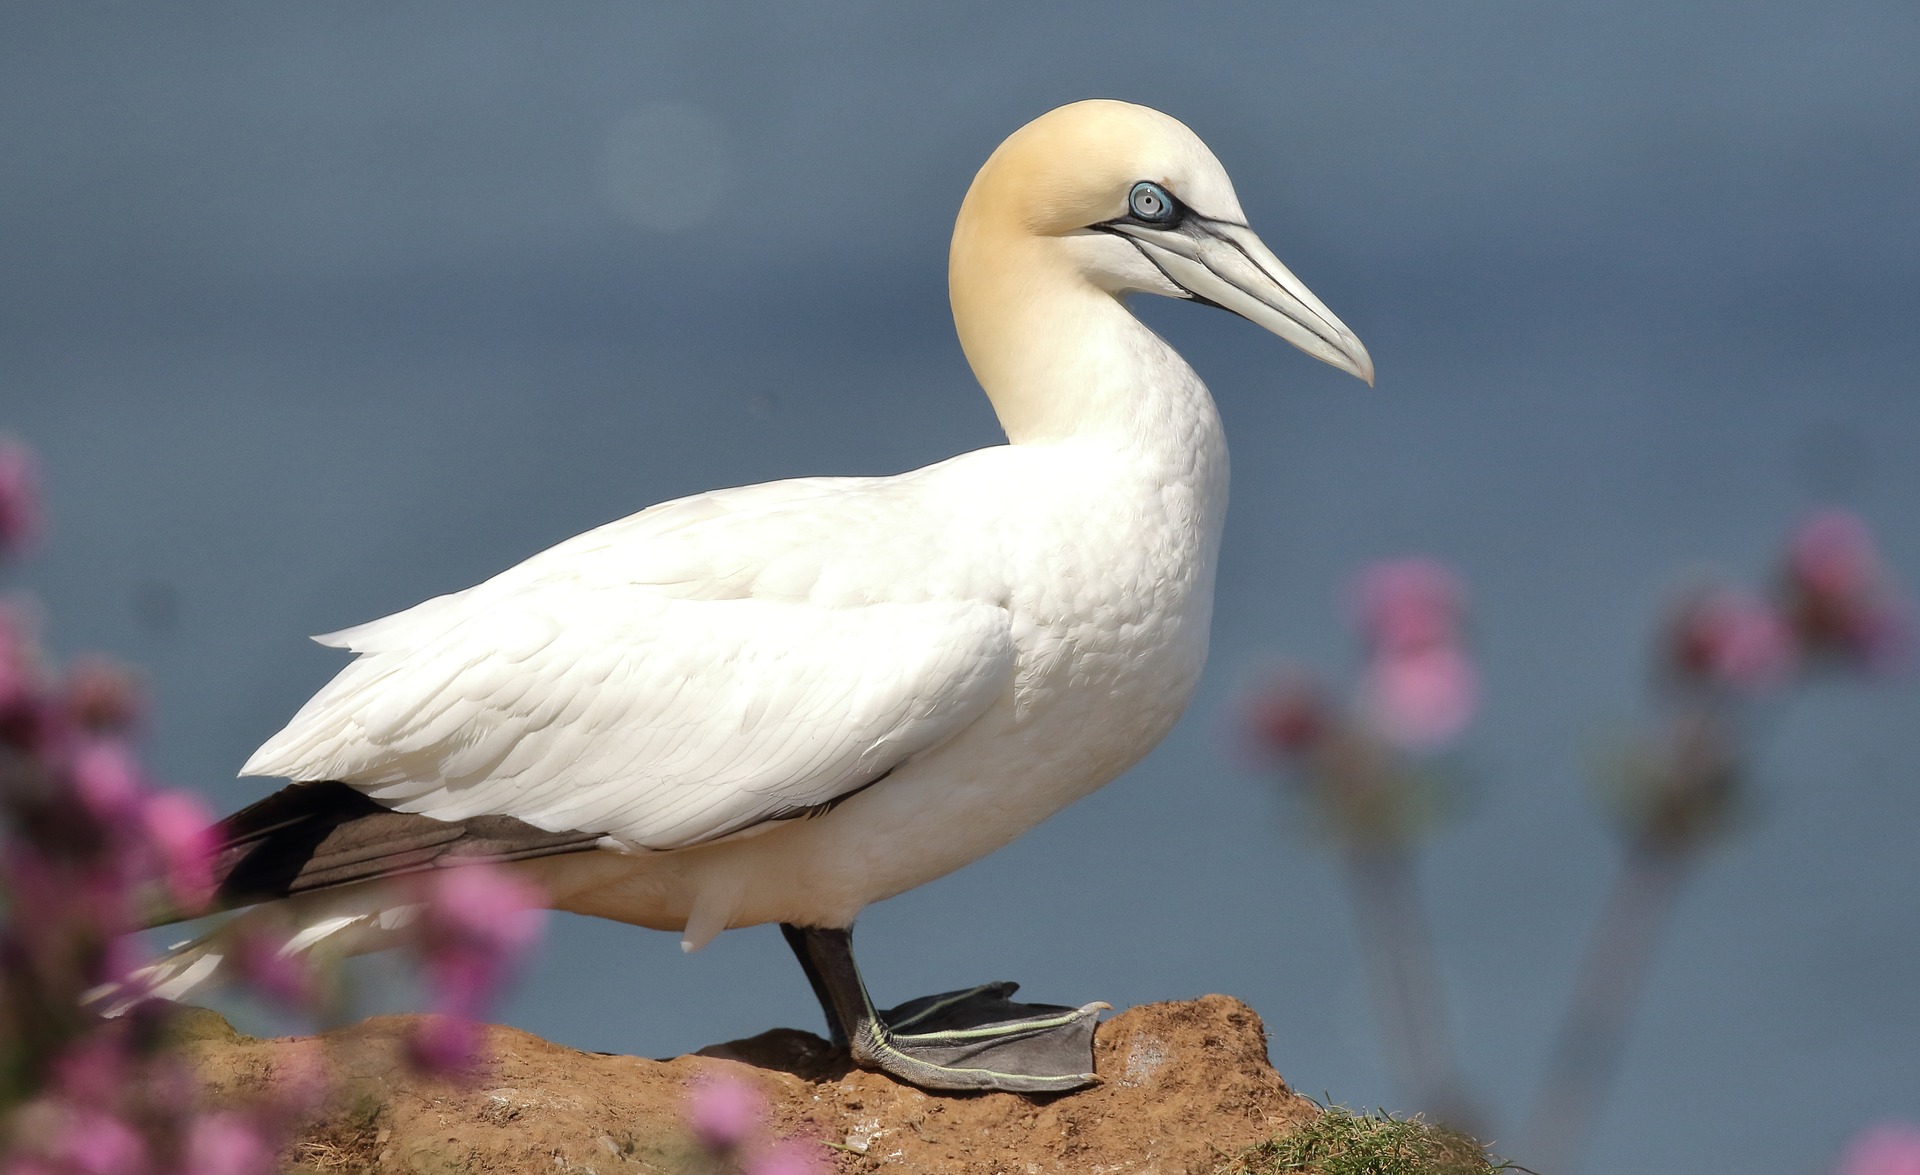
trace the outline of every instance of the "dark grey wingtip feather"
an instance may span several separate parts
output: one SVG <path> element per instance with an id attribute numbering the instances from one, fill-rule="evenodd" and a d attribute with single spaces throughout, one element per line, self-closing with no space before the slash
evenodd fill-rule
<path id="1" fill-rule="evenodd" d="M 600 833 L 569 830 L 550 832 L 509 816 L 490 815 L 452 821 L 390 810 L 349 785 L 335 781 L 293 783 L 219 822 L 212 871 L 216 889 L 207 914 L 324 889 L 472 863 L 498 864 L 597 849 L 603 839 Z M 168 905 L 151 911 L 146 924 L 156 926 L 195 916 Z"/>

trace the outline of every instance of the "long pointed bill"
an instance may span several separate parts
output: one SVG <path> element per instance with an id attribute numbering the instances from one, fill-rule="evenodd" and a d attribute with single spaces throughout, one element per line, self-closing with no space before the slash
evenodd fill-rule
<path id="1" fill-rule="evenodd" d="M 1166 277 L 1193 297 L 1222 307 L 1266 328 L 1312 356 L 1374 384 L 1374 365 L 1363 343 L 1246 227 L 1189 214 L 1178 228 L 1160 229 L 1118 221 L 1104 227 L 1129 238 Z"/>

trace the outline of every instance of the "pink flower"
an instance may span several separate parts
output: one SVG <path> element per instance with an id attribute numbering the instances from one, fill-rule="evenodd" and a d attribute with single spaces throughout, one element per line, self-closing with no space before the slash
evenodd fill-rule
<path id="1" fill-rule="evenodd" d="M 742 1175 L 827 1175 L 831 1168 L 817 1146 L 788 1140 L 776 1144 L 765 1152 L 749 1160 L 742 1166 Z"/>
<path id="2" fill-rule="evenodd" d="M 64 733 L 57 707 L 29 689 L 13 691 L 10 698 L 0 698 L 0 746 L 9 747 L 45 761 L 55 757 Z M 6 676 L 6 667 L 0 665 L 0 677 Z M 7 683 L 0 681 L 0 689 L 7 688 Z"/>
<path id="3" fill-rule="evenodd" d="M 95 978 L 95 983 L 119 983 L 127 980 L 133 972 L 150 961 L 150 955 L 144 945 L 135 938 L 131 931 L 138 928 L 120 922 L 108 924 L 125 927 L 105 944 L 98 960 Z M 123 909 L 117 916 L 124 920 Z M 115 902 L 116 908 L 123 903 Z"/>
<path id="4" fill-rule="evenodd" d="M 1865 1130 L 1849 1144 L 1835 1175 L 1920 1175 L 1920 1127 L 1902 1121 L 1889 1121 Z"/>
<path id="5" fill-rule="evenodd" d="M 1318 683 L 1301 673 L 1264 683 L 1248 693 L 1241 702 L 1242 727 L 1251 750 L 1265 767 L 1271 759 L 1292 757 L 1310 751 L 1333 727 L 1338 719 Z"/>
<path id="6" fill-rule="evenodd" d="M 123 1038 L 100 1034 L 73 1044 L 54 1060 L 53 1084 L 69 1102 L 103 1107 L 112 1103 L 127 1081 L 129 1064 Z"/>
<path id="7" fill-rule="evenodd" d="M 1401 748 L 1417 752 L 1434 750 L 1457 737 L 1471 721 L 1479 702 L 1478 674 L 1464 652 L 1452 645 L 1440 645 L 1423 650 L 1377 657 L 1367 668 L 1360 687 L 1361 706 L 1381 736 Z"/>
<path id="8" fill-rule="evenodd" d="M 195 1175 L 266 1175 L 273 1170 L 276 1150 L 257 1126 L 241 1115 L 229 1112 L 216 1112 L 196 1117 L 187 1131 L 184 1170 Z"/>
<path id="9" fill-rule="evenodd" d="M 1876 590 L 1881 583 L 1882 569 L 1877 547 L 1870 530 L 1857 516 L 1842 510 L 1826 510 L 1804 520 L 1789 538 L 1786 561 L 1789 578 L 1795 585 L 1816 596 L 1848 598 Z"/>
<path id="10" fill-rule="evenodd" d="M 1873 670 L 1888 670 L 1902 666 L 1913 646 L 1914 628 L 1910 608 L 1894 587 L 1881 560 L 1871 532 L 1856 516 L 1835 509 L 1814 515 L 1801 524 L 1790 537 L 1785 562 L 1785 575 L 1795 630 L 1809 650 L 1832 653 Z"/>
<path id="11" fill-rule="evenodd" d="M 54 1141 L 52 1150 L 56 1165 L 84 1175 L 134 1175 L 147 1169 L 146 1148 L 140 1135 L 131 1125 L 105 1110 L 77 1109 L 71 1115 Z"/>
<path id="12" fill-rule="evenodd" d="M 46 695 L 46 672 L 41 651 L 35 638 L 38 627 L 30 602 L 0 600 L 0 746 L 9 746 L 35 756 L 46 756 L 57 741 L 60 711 Z"/>
<path id="13" fill-rule="evenodd" d="M 94 739 L 83 743 L 73 757 L 72 779 L 76 792 L 90 814 L 104 824 L 119 826 L 138 820 L 142 804 L 143 790 L 140 771 L 129 748 L 118 739 Z"/>
<path id="14" fill-rule="evenodd" d="M 1687 678 L 1751 693 L 1763 692 L 1783 685 L 1795 667 L 1799 655 L 1792 631 L 1775 607 L 1752 595 L 1731 589 L 1713 589 L 1697 595 L 1682 604 L 1669 629 L 1669 656 L 1676 670 Z"/>
<path id="15" fill-rule="evenodd" d="M 425 907 L 418 921 L 420 949 L 438 1015 L 422 1019 L 408 1044 L 415 1065 L 430 1073 L 456 1075 L 470 1068 L 479 1055 L 480 1030 L 472 1021 L 482 1016 L 520 954 L 538 939 L 544 913 L 544 899 L 539 890 L 500 867 L 474 863 L 433 872 L 424 879 L 422 899 Z"/>
<path id="16" fill-rule="evenodd" d="M 1398 653 L 1458 642 L 1465 593 L 1457 576 L 1445 566 L 1431 559 L 1415 557 L 1377 562 L 1362 573 L 1352 593 L 1353 614 L 1362 636 L 1375 652 Z"/>
<path id="17" fill-rule="evenodd" d="M 0 436 L 0 557 L 18 553 L 40 535 L 43 525 L 38 488 L 37 462 L 28 447 L 12 437 Z"/>
<path id="18" fill-rule="evenodd" d="M 305 952 L 286 951 L 287 937 L 261 928 L 248 928 L 242 932 L 234 948 L 232 958 L 241 981 L 257 993 L 288 1010 L 307 1010 L 317 1003 L 320 994 L 311 959 Z"/>
<path id="19" fill-rule="evenodd" d="M 1460 631 L 1466 595 L 1458 577 L 1442 564 L 1422 557 L 1378 562 L 1362 573 L 1352 593 L 1354 617 L 1370 653 L 1360 689 L 1361 707 L 1382 737 L 1410 751 L 1431 751 L 1458 736 L 1475 713 L 1479 699 L 1478 674 L 1465 652 Z"/>
<path id="20" fill-rule="evenodd" d="M 544 894 L 498 866 L 472 864 L 436 871 L 426 879 L 420 945 L 426 969 L 435 990 L 435 1008 L 454 1016 L 471 1018 L 481 1016 L 519 956 L 539 938 L 544 915 Z"/>
<path id="21" fill-rule="evenodd" d="M 419 1017 L 406 1039 L 407 1059 L 416 1070 L 425 1074 L 444 1077 L 459 1077 L 471 1070 L 479 1058 L 481 1042 L 480 1027 L 464 1017 L 432 1014 Z"/>
<path id="22" fill-rule="evenodd" d="M 766 1113 L 765 1100 L 757 1089 L 741 1079 L 726 1075 L 703 1076 L 690 1085 L 686 1121 L 700 1145 L 713 1154 L 724 1155 L 733 1152 L 760 1128 Z"/>
<path id="23" fill-rule="evenodd" d="M 515 955 L 531 947 L 540 937 L 544 913 L 544 896 L 538 889 L 499 867 L 477 864 L 448 868 L 433 875 L 428 894 L 430 934 L 498 956 Z"/>
<path id="24" fill-rule="evenodd" d="M 148 842 L 153 848 L 175 902 L 185 910 L 200 910 L 211 899 L 215 886 L 212 871 L 212 855 L 214 850 L 213 817 L 202 803 L 185 792 L 169 790 L 150 796 L 143 806 L 142 821 Z"/>
<path id="25" fill-rule="evenodd" d="M 469 948 L 442 949 L 428 955 L 424 964 L 433 992 L 433 1009 L 453 1018 L 482 1018 L 506 980 L 511 963 L 507 958 Z"/>
<path id="26" fill-rule="evenodd" d="M 300 1119 L 320 1109 L 332 1085 L 327 1062 L 327 1046 L 322 1037 L 309 1037 L 302 1040 L 282 1040 L 274 1076 L 274 1097 L 269 1109 L 279 1116 Z"/>

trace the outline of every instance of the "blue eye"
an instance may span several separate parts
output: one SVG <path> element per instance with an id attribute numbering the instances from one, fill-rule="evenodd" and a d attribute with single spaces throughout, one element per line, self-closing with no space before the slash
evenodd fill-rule
<path id="1" fill-rule="evenodd" d="M 1171 223 L 1178 218 L 1178 206 L 1170 194 L 1159 185 L 1149 181 L 1141 181 L 1132 188 L 1129 199 L 1129 208 L 1132 214 L 1139 219 L 1150 223 L 1163 224 Z"/>

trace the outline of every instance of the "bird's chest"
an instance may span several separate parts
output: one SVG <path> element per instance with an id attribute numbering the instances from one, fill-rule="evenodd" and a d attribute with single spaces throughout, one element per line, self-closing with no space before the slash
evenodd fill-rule
<path id="1" fill-rule="evenodd" d="M 1010 593 L 1018 665 L 1012 691 L 1013 722 L 1047 728 L 1071 744 L 1100 744 L 1131 762 L 1162 737 L 1183 710 L 1205 661 L 1219 523 L 1193 489 L 1180 484 L 1148 483 L 1085 502 L 1074 515 L 1055 518 L 1023 546 L 1036 557 L 1011 580 L 1020 586 Z"/>

